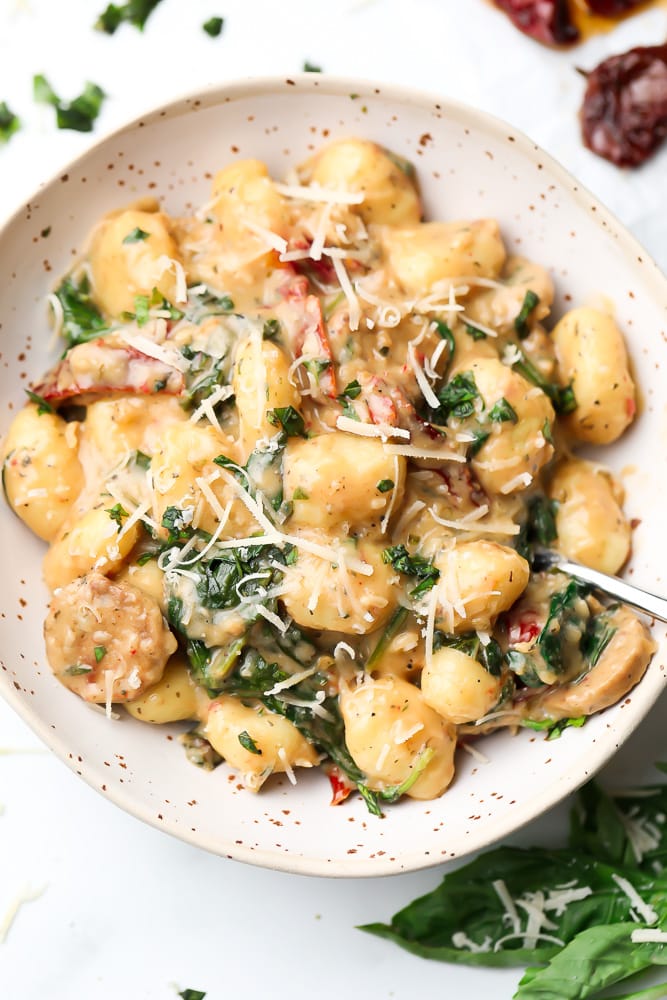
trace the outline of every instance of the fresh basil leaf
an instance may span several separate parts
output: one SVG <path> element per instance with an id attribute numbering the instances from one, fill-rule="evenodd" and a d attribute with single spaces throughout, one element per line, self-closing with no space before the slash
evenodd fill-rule
<path id="1" fill-rule="evenodd" d="M 489 419 L 494 422 L 508 422 L 517 423 L 518 419 L 517 413 L 508 401 L 503 397 L 497 401 L 491 409 L 488 414 Z"/>
<path id="2" fill-rule="evenodd" d="M 192 513 L 188 514 L 180 508 L 175 506 L 168 506 L 164 511 L 160 525 L 168 530 L 167 544 L 171 545 L 183 541 L 189 540 L 194 535 L 194 530 L 191 525 Z"/>
<path id="3" fill-rule="evenodd" d="M 528 290 L 525 294 L 523 302 L 519 313 L 515 319 L 514 326 L 516 332 L 520 339 L 525 339 L 529 334 L 528 320 L 530 315 L 540 302 L 539 296 L 535 292 Z"/>
<path id="4" fill-rule="evenodd" d="M 551 958 L 548 965 L 523 977 L 513 1000 L 586 1000 L 594 997 L 602 990 L 656 964 L 667 964 L 667 945 L 658 943 L 632 943 L 631 934 L 638 926 L 636 922 L 627 920 L 623 922 L 608 922 L 582 930 L 561 950 Z"/>
<path id="5" fill-rule="evenodd" d="M 376 489 L 381 493 L 385 493 L 391 491 L 395 486 L 394 482 L 390 479 L 384 479 L 379 481 L 376 485 Z"/>
<path id="6" fill-rule="evenodd" d="M 277 319 L 273 318 L 272 319 L 266 320 L 263 326 L 262 336 L 264 340 L 271 340 L 275 341 L 279 337 L 281 330 L 280 322 Z"/>
<path id="7" fill-rule="evenodd" d="M 434 649 L 445 647 L 455 649 L 476 660 L 493 676 L 500 677 L 505 669 L 505 657 L 498 643 L 492 638 L 487 643 L 482 643 L 476 631 L 454 636 L 436 630 L 434 638 Z"/>
<path id="8" fill-rule="evenodd" d="M 106 647 L 102 645 L 94 646 L 94 654 L 96 662 L 99 664 L 106 655 L 107 651 Z"/>
<path id="9" fill-rule="evenodd" d="M 667 785 L 650 785 L 637 790 L 613 794 L 605 791 L 595 782 L 590 782 L 579 791 L 571 817 L 569 843 L 573 850 L 585 851 L 610 864 L 622 865 L 627 868 L 636 867 L 650 874 L 667 868 Z"/>
<path id="10" fill-rule="evenodd" d="M 224 27 L 224 18 L 219 16 L 213 16 L 203 23 L 202 28 L 210 37 L 215 38 L 219 37 Z"/>
<path id="11" fill-rule="evenodd" d="M 365 925 L 361 929 L 393 941 L 412 953 L 437 960 L 462 964 L 497 967 L 543 963 L 563 955 L 561 941 L 566 945 L 583 932 L 596 934 L 600 923 L 627 925 L 627 945 L 631 948 L 629 933 L 639 925 L 631 922 L 632 902 L 614 879 L 617 870 L 587 855 L 569 850 L 528 849 L 501 847 L 483 854 L 472 862 L 445 876 L 440 886 L 395 914 L 390 923 Z M 622 875 L 647 904 L 665 910 L 666 875 L 654 876 L 631 870 L 621 870 Z M 540 930 L 554 940 L 539 938 L 533 948 L 524 945 L 529 914 L 519 901 L 524 900 L 528 905 L 537 899 L 544 900 L 544 913 L 550 925 Z M 516 933 L 509 924 L 505 906 L 494 884 L 508 893 L 514 902 L 520 926 Z M 556 989 L 553 993 L 525 994 L 545 1000 L 562 1000 Z M 662 945 L 663 952 L 667 957 L 667 946 Z"/>
<path id="12" fill-rule="evenodd" d="M 307 61 L 304 61 L 302 69 L 303 72 L 318 73 L 322 73 L 322 68 L 319 66 L 314 64 Z"/>
<path id="13" fill-rule="evenodd" d="M 339 396 L 338 398 L 343 410 L 343 416 L 359 422 L 360 418 L 356 410 L 347 397 L 343 396 Z"/>
<path id="14" fill-rule="evenodd" d="M 17 115 L 12 112 L 5 101 L 0 102 L 0 144 L 4 144 L 8 142 L 12 136 L 21 128 L 21 122 Z"/>
<path id="15" fill-rule="evenodd" d="M 579 647 L 590 668 L 596 665 L 605 649 L 618 629 L 612 624 L 609 614 L 603 612 L 589 620 L 586 630 L 582 636 Z"/>
<path id="16" fill-rule="evenodd" d="M 474 438 L 470 443 L 468 454 L 470 458 L 474 457 L 480 450 L 489 438 L 491 433 L 480 429 L 477 429 L 472 432 L 474 434 Z"/>
<path id="17" fill-rule="evenodd" d="M 33 97 L 36 103 L 50 104 L 56 108 L 60 102 L 58 97 L 45 76 L 41 74 L 38 74 L 33 77 Z"/>

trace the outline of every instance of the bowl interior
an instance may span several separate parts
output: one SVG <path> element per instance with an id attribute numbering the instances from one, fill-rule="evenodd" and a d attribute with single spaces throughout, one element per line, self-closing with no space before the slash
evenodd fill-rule
<path id="1" fill-rule="evenodd" d="M 357 135 L 374 139 L 416 163 L 428 218 L 498 217 L 509 249 L 533 258 L 551 269 L 557 288 L 556 309 L 609 300 L 626 335 L 644 402 L 640 419 L 620 443 L 600 453 L 600 459 L 620 473 L 627 492 L 627 514 L 638 521 L 629 578 L 651 590 L 667 593 L 663 572 L 667 550 L 661 499 L 667 486 L 667 452 L 655 446 L 667 432 L 667 414 L 661 391 L 667 339 L 667 283 L 641 248 L 595 200 L 533 144 L 506 125 L 471 110 L 417 93 L 311 75 L 289 80 L 256 81 L 215 89 L 160 109 L 99 143 L 19 210 L 0 235 L 0 433 L 24 400 L 23 388 L 44 370 L 53 355 L 44 298 L 55 278 L 67 268 L 100 214 L 147 194 L 158 196 L 170 213 L 178 214 L 208 200 L 212 173 L 235 158 L 254 157 L 265 160 L 276 177 L 331 137 Z M 224 765 L 208 774 L 190 765 L 175 738 L 180 727 L 150 727 L 128 717 L 111 722 L 60 687 L 47 667 L 40 633 L 48 595 L 39 575 L 43 546 L 1 505 L 0 524 L 7 564 L 0 585 L 0 690 L 40 737 L 91 785 L 145 821 L 219 854 L 271 867 L 322 875 L 382 875 L 427 866 L 469 853 L 514 830 L 556 802 L 600 768 L 643 717 L 665 684 L 665 628 L 654 629 L 659 648 L 642 684 L 621 703 L 555 742 L 546 742 L 539 733 L 499 734 L 479 742 L 486 764 L 460 751 L 456 782 L 441 800 L 430 802 L 407 801 L 389 809 L 383 821 L 370 816 L 358 796 L 338 808 L 329 808 L 329 785 L 324 775 L 301 772 L 296 788 L 279 776 L 254 797 Z"/>

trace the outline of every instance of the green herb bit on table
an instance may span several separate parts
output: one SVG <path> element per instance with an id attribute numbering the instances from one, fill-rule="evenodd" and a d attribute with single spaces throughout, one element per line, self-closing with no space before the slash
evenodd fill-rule
<path id="1" fill-rule="evenodd" d="M 12 136 L 20 129 L 21 125 L 20 120 L 17 115 L 15 115 L 4 101 L 0 103 L 0 144 L 4 144 L 8 142 Z"/>
<path id="2" fill-rule="evenodd" d="M 37 103 L 49 104 L 56 109 L 56 121 L 58 129 L 65 129 L 86 132 L 92 131 L 95 122 L 100 112 L 106 94 L 99 86 L 93 83 L 87 82 L 82 93 L 70 102 L 66 102 L 59 98 L 47 80 L 43 75 L 34 75 L 33 80 L 33 90 L 34 98 Z"/>
<path id="3" fill-rule="evenodd" d="M 215 38 L 219 37 L 222 32 L 224 25 L 224 18 L 217 16 L 213 16 L 203 23 L 202 28 L 210 37 Z"/>

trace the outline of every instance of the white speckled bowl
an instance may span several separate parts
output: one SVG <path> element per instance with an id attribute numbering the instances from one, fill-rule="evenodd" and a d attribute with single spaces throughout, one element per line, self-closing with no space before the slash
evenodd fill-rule
<path id="1" fill-rule="evenodd" d="M 100 142 L 39 191 L 0 231 L 0 431 L 23 401 L 23 387 L 47 367 L 49 338 L 44 297 L 101 214 L 144 194 L 158 195 L 173 214 L 208 200 L 212 172 L 236 157 L 259 157 L 278 175 L 328 138 L 353 134 L 376 140 L 416 163 L 429 218 L 498 217 L 508 246 L 551 267 L 558 291 L 557 309 L 603 296 L 611 299 L 626 335 L 645 402 L 643 414 L 622 442 L 604 451 L 604 460 L 624 476 L 629 517 L 638 518 L 630 576 L 645 587 L 666 593 L 667 537 L 664 527 L 667 462 L 663 364 L 667 359 L 667 282 L 637 243 L 592 196 L 536 146 L 503 123 L 471 109 L 401 89 L 308 74 L 297 78 L 251 81 L 209 90 L 159 109 Z M 599 769 L 640 722 L 665 685 L 665 628 L 654 629 L 660 647 L 643 681 L 623 702 L 552 743 L 529 731 L 487 738 L 481 745 L 490 762 L 482 764 L 461 752 L 455 783 L 442 799 L 431 802 L 406 801 L 388 809 L 383 821 L 370 816 L 359 796 L 336 808 L 329 807 L 329 784 L 323 774 L 301 772 L 295 789 L 281 776 L 256 796 L 244 791 L 225 765 L 208 774 L 190 765 L 174 736 L 178 727 L 155 728 L 126 717 L 109 722 L 59 685 L 46 665 L 41 633 L 47 595 L 39 574 L 43 547 L 2 504 L 0 514 L 4 569 L 1 580 L 0 691 L 49 747 L 92 786 L 141 819 L 212 852 L 269 867 L 319 875 L 371 876 L 417 869 L 469 853 L 513 831 L 560 800 Z"/>

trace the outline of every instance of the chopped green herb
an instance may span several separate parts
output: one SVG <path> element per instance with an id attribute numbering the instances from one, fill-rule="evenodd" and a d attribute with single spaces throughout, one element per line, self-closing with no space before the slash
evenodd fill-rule
<path id="1" fill-rule="evenodd" d="M 320 375 L 331 367 L 332 362 L 327 359 L 313 358 L 304 362 L 304 367 L 319 381 Z"/>
<path id="2" fill-rule="evenodd" d="M 361 422 L 361 419 L 356 410 L 348 398 L 341 394 L 338 399 L 342 407 L 342 415 L 349 419 Z"/>
<path id="3" fill-rule="evenodd" d="M 135 450 L 133 457 L 134 463 L 143 470 L 149 469 L 151 464 L 151 457 L 139 450 Z"/>
<path id="4" fill-rule="evenodd" d="M 303 72 L 319 73 L 323 72 L 322 71 L 321 67 L 312 63 L 308 61 L 304 61 L 303 66 Z"/>
<path id="5" fill-rule="evenodd" d="M 397 571 L 416 578 L 420 583 L 410 592 L 410 596 L 417 597 L 431 589 L 440 577 L 440 571 L 434 566 L 432 562 L 419 555 L 410 555 L 404 545 L 398 545 L 384 549 L 382 556 L 383 562 L 391 565 Z"/>
<path id="6" fill-rule="evenodd" d="M 98 85 L 87 82 L 82 93 L 70 102 L 63 102 L 55 92 L 46 78 L 42 74 L 33 76 L 33 93 L 35 101 L 53 106 L 56 110 L 56 120 L 58 128 L 86 132 L 92 131 L 94 123 L 100 112 L 102 104 L 106 95 Z"/>
<path id="7" fill-rule="evenodd" d="M 482 643 L 477 633 L 473 632 L 453 636 L 437 631 L 434 638 L 434 649 L 439 649 L 445 647 L 455 649 L 476 660 L 493 676 L 498 677 L 502 675 L 505 663 L 505 658 L 499 645 L 494 639 L 490 639 L 486 644 Z"/>
<path id="8" fill-rule="evenodd" d="M 258 748 L 255 742 L 246 730 L 238 734 L 238 740 L 242 747 L 252 754 L 258 755 L 262 755 L 262 750 Z"/>
<path id="9" fill-rule="evenodd" d="M 484 431 L 477 429 L 472 432 L 475 438 L 470 442 L 469 453 L 469 457 L 474 457 L 480 450 L 490 436 L 490 432 Z"/>
<path id="10" fill-rule="evenodd" d="M 520 339 L 523 339 L 529 335 L 530 331 L 528 324 L 528 320 L 531 313 L 540 302 L 539 296 L 535 292 L 528 290 L 525 294 L 523 302 L 519 313 L 515 319 L 514 326 L 516 332 Z"/>
<path id="11" fill-rule="evenodd" d="M 543 495 L 535 495 L 528 501 L 527 516 L 517 540 L 517 551 L 532 563 L 534 556 L 534 546 L 548 547 L 558 538 L 556 519 L 558 505 L 557 501 L 551 500 Z"/>
<path id="12" fill-rule="evenodd" d="M 304 420 L 302 416 L 295 408 L 291 406 L 277 408 L 267 411 L 267 419 L 273 426 L 282 428 L 288 437 L 297 436 L 306 437 L 306 433 Z"/>
<path id="13" fill-rule="evenodd" d="M 123 22 L 131 24 L 139 29 L 143 30 L 148 19 L 158 5 L 161 0 L 130 0 L 126 3 L 121 5 L 110 3 L 100 15 L 94 26 L 96 30 L 112 35 Z"/>
<path id="14" fill-rule="evenodd" d="M 387 803 L 394 803 L 413 786 L 426 768 L 433 757 L 435 752 L 432 747 L 425 747 L 418 755 L 416 760 L 406 779 L 401 783 L 397 785 L 389 786 L 375 793 L 378 798 Z"/>
<path id="15" fill-rule="evenodd" d="M 76 676 L 88 674 L 92 672 L 92 668 L 87 666 L 80 665 L 76 664 L 69 667 L 64 671 L 66 675 L 71 676 Z"/>
<path id="16" fill-rule="evenodd" d="M 20 120 L 10 109 L 4 101 L 0 103 L 0 144 L 7 143 L 12 136 L 19 130 L 21 125 Z"/>
<path id="17" fill-rule="evenodd" d="M 146 551 L 141 554 L 137 559 L 137 565 L 141 567 L 145 565 L 152 559 L 157 557 L 158 553 L 153 551 Z"/>
<path id="18" fill-rule="evenodd" d="M 532 729 L 538 731 L 547 731 L 547 740 L 553 740 L 559 738 L 564 730 L 571 727 L 575 728 L 579 728 L 583 726 L 587 719 L 586 715 L 581 717 L 560 719 L 556 721 L 552 719 L 538 720 L 524 719 L 520 722 L 523 727 Z"/>
<path id="19" fill-rule="evenodd" d="M 48 238 L 52 230 L 52 228 L 53 227 L 49 226 L 40 231 L 40 236 L 43 238 Z"/>
<path id="20" fill-rule="evenodd" d="M 279 337 L 281 330 L 280 322 L 276 318 L 272 318 L 264 322 L 262 334 L 264 340 L 274 340 Z"/>
<path id="21" fill-rule="evenodd" d="M 517 413 L 505 397 L 500 398 L 491 409 L 488 414 L 489 419 L 494 422 L 509 422 L 516 423 L 518 419 Z"/>
<path id="22" fill-rule="evenodd" d="M 293 497 L 294 500 L 308 500 L 309 496 L 306 491 L 305 491 L 300 487 L 298 487 L 294 490 Z"/>
<path id="23" fill-rule="evenodd" d="M 111 509 L 105 509 L 105 512 L 109 514 L 111 520 L 116 523 L 118 532 L 120 532 L 122 525 L 122 520 L 129 516 L 128 512 L 124 509 L 120 503 L 116 503 Z"/>
<path id="24" fill-rule="evenodd" d="M 581 639 L 579 647 L 590 668 L 596 665 L 605 649 L 618 629 L 610 623 L 610 614 L 602 613 L 589 620 L 586 630 Z"/>
<path id="25" fill-rule="evenodd" d="M 545 419 L 542 429 L 542 434 L 546 442 L 553 445 L 554 442 L 551 425 L 548 419 Z"/>
<path id="26" fill-rule="evenodd" d="M 96 663 L 100 663 L 102 659 L 103 659 L 107 652 L 106 647 L 102 645 L 94 646 L 94 654 Z"/>
<path id="27" fill-rule="evenodd" d="M 165 510 L 162 517 L 161 526 L 168 530 L 167 544 L 173 544 L 190 539 L 195 532 L 191 525 L 192 513 L 188 513 L 175 506 L 168 506 Z"/>
<path id="28" fill-rule="evenodd" d="M 186 756 L 189 762 L 207 771 L 211 771 L 222 762 L 222 758 L 198 729 L 194 729 L 178 737 L 184 747 Z M 196 997 L 204 997 L 205 994 L 186 990 L 179 994 L 187 1000 L 196 1000 Z"/>
<path id="29" fill-rule="evenodd" d="M 523 353 L 519 352 L 521 356 L 512 366 L 513 370 L 517 372 L 527 380 L 541 389 L 551 400 L 556 412 L 563 415 L 571 412 L 576 408 L 577 404 L 572 385 L 563 387 L 547 381 L 538 370 Z"/>
<path id="30" fill-rule="evenodd" d="M 474 341 L 478 341 L 487 338 L 487 333 L 470 323 L 466 322 L 464 325 L 467 333 Z"/>
<path id="31" fill-rule="evenodd" d="M 456 375 L 436 392 L 440 404 L 437 410 L 432 411 L 432 418 L 435 423 L 444 424 L 450 416 L 460 419 L 464 419 L 472 415 L 475 411 L 475 399 L 480 398 L 472 372 L 464 372 Z"/>
<path id="32" fill-rule="evenodd" d="M 149 238 L 150 234 L 136 226 L 131 232 L 126 235 L 122 241 L 123 244 L 130 244 L 144 241 Z"/>
<path id="33" fill-rule="evenodd" d="M 108 330 L 108 324 L 93 301 L 88 277 L 84 273 L 78 282 L 72 275 L 65 278 L 54 292 L 61 306 L 63 315 L 61 333 L 69 347 L 95 339 Z"/>
<path id="34" fill-rule="evenodd" d="M 381 493 L 385 493 L 391 491 L 395 486 L 394 482 L 390 479 L 384 479 L 379 481 L 376 485 L 376 489 Z"/>
<path id="35" fill-rule="evenodd" d="M 206 993 L 202 991 L 190 989 L 186 989 L 177 994 L 184 1000 L 202 1000 L 206 997 Z"/>
<path id="36" fill-rule="evenodd" d="M 224 27 L 224 18 L 219 16 L 213 16 L 203 23 L 202 28 L 210 37 L 215 38 L 219 37 Z"/>
<path id="37" fill-rule="evenodd" d="M 347 384 L 347 385 L 338 398 L 342 401 L 343 397 L 350 399 L 357 399 L 361 392 L 361 387 L 358 381 L 356 379 Z"/>
<path id="38" fill-rule="evenodd" d="M 408 614 L 408 609 L 403 606 L 398 606 L 386 626 L 383 633 L 375 647 L 368 658 L 366 665 L 366 670 L 370 671 L 379 663 L 387 649 L 391 641 L 400 630 Z"/>
<path id="39" fill-rule="evenodd" d="M 38 415 L 55 412 L 54 407 L 40 395 L 30 390 L 26 389 L 25 392 L 31 402 L 37 405 L 38 409 Z"/>

